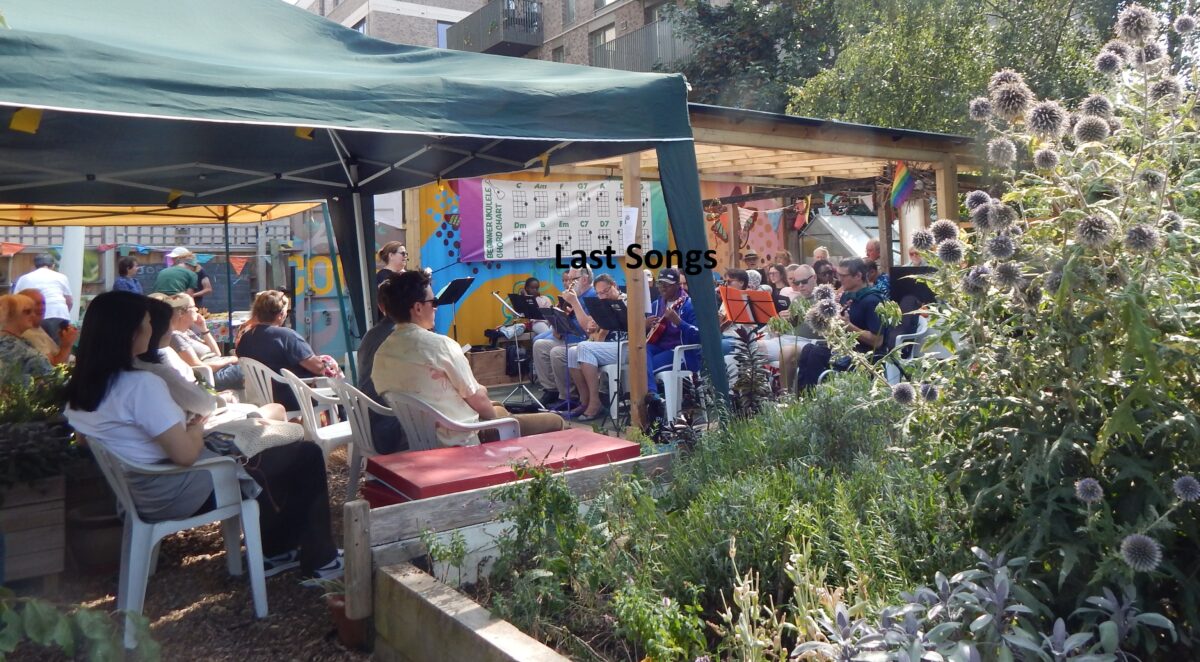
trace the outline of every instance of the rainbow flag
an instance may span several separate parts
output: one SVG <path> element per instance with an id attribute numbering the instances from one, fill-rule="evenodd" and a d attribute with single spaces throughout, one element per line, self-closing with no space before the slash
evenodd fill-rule
<path id="1" fill-rule="evenodd" d="M 890 201 L 893 208 L 898 208 L 902 205 L 912 192 L 914 186 L 915 180 L 904 161 L 898 161 L 894 174 L 890 197 Z"/>

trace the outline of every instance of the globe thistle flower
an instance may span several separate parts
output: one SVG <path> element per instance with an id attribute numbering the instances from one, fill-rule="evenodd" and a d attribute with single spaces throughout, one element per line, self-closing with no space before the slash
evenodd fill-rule
<path id="1" fill-rule="evenodd" d="M 1135 44 L 1147 41 L 1154 36 L 1158 28 L 1158 20 L 1156 15 L 1144 6 L 1137 4 L 1132 4 L 1121 11 L 1117 18 L 1116 27 L 1117 35 L 1124 41 Z"/>
<path id="2" fill-rule="evenodd" d="M 997 234 L 986 241 L 985 248 L 988 254 L 999 260 L 1006 260 L 1012 257 L 1016 251 L 1016 246 L 1011 237 L 1006 234 Z"/>
<path id="3" fill-rule="evenodd" d="M 1104 75 L 1109 76 L 1117 74 L 1125 64 L 1125 60 L 1114 52 L 1110 51 L 1106 51 L 1098 54 L 1094 61 L 1094 67 L 1100 73 Z"/>
<path id="4" fill-rule="evenodd" d="M 1137 253 L 1147 253 L 1152 251 L 1158 246 L 1159 240 L 1159 234 L 1157 230 L 1149 225 L 1141 224 L 1137 224 L 1129 228 L 1126 234 L 1125 241 L 1125 246 L 1130 252 Z"/>
<path id="5" fill-rule="evenodd" d="M 935 222 L 930 226 L 929 230 L 932 234 L 934 239 L 939 243 L 952 239 L 958 239 L 959 231 L 957 224 L 947 219 L 942 219 Z"/>
<path id="6" fill-rule="evenodd" d="M 1162 172 L 1157 170 L 1149 169 L 1139 173 L 1139 178 L 1144 185 L 1149 189 L 1156 192 L 1162 188 L 1166 181 L 1166 175 Z"/>
<path id="7" fill-rule="evenodd" d="M 924 252 L 931 249 L 935 246 L 935 242 L 933 234 L 929 230 L 921 229 L 914 232 L 910 239 L 912 247 Z"/>
<path id="8" fill-rule="evenodd" d="M 998 230 L 1004 230 L 1009 228 L 1017 221 L 1018 217 L 1017 211 L 1013 207 L 998 200 L 994 200 L 991 204 L 995 212 L 993 223 L 994 227 Z"/>
<path id="9" fill-rule="evenodd" d="M 998 286 L 1005 289 L 1016 288 L 1022 281 L 1022 276 L 1020 266 L 1012 262 L 1003 262 L 996 265 L 994 272 L 995 281 Z"/>
<path id="10" fill-rule="evenodd" d="M 1115 39 L 1106 43 L 1102 48 L 1101 53 L 1110 52 L 1118 56 L 1123 60 L 1127 61 L 1131 59 L 1133 54 L 1133 50 L 1131 46 L 1125 42 Z"/>
<path id="11" fill-rule="evenodd" d="M 833 300 L 835 295 L 835 289 L 829 284 L 820 284 L 815 287 L 813 291 L 814 301 L 825 300 Z"/>
<path id="12" fill-rule="evenodd" d="M 990 118 L 993 111 L 993 107 L 991 101 L 986 97 L 978 97 L 969 101 L 968 113 L 971 120 L 978 122 L 983 122 Z"/>
<path id="13" fill-rule="evenodd" d="M 1113 106 L 1110 100 L 1105 96 L 1098 94 L 1094 94 L 1084 99 L 1080 106 L 1082 113 L 1086 115 L 1105 118 L 1111 117 L 1113 112 Z"/>
<path id="14" fill-rule="evenodd" d="M 1194 476 L 1188 475 L 1184 475 L 1174 481 L 1173 488 L 1177 498 L 1184 502 L 1195 502 L 1200 500 L 1200 482 Z"/>
<path id="15" fill-rule="evenodd" d="M 936 385 L 927 383 L 923 383 L 920 387 L 921 394 L 924 400 L 930 402 L 937 400 L 939 395 L 939 391 Z"/>
<path id="16" fill-rule="evenodd" d="M 1178 81 L 1172 77 L 1167 77 L 1157 82 L 1151 86 L 1149 93 L 1151 100 L 1155 102 L 1162 102 L 1164 106 L 1169 108 L 1177 106 L 1181 100 L 1182 94 L 1182 89 Z"/>
<path id="17" fill-rule="evenodd" d="M 956 239 L 949 239 L 939 243 L 937 250 L 938 257 L 943 262 L 949 264 L 957 264 L 963 260 L 965 252 L 965 247 L 961 242 Z"/>
<path id="18" fill-rule="evenodd" d="M 992 202 L 988 202 L 973 209 L 970 213 L 970 219 L 976 229 L 982 232 L 987 232 L 992 228 L 997 214 L 997 208 Z"/>
<path id="19" fill-rule="evenodd" d="M 902 405 L 910 405 L 915 401 L 916 393 L 912 385 L 906 382 L 902 382 L 892 386 L 892 396 L 895 401 Z"/>
<path id="20" fill-rule="evenodd" d="M 1009 83 L 1000 86 L 993 90 L 990 97 L 994 112 L 1002 118 L 1011 121 L 1023 115 L 1033 100 L 1033 94 L 1024 83 Z"/>
<path id="21" fill-rule="evenodd" d="M 1099 248 L 1111 241 L 1113 232 L 1112 227 L 1108 220 L 1100 216 L 1086 216 L 1077 223 L 1075 230 L 1077 240 L 1084 245 L 1091 248 Z"/>
<path id="22" fill-rule="evenodd" d="M 1031 107 L 1025 117 L 1025 123 L 1031 133 L 1039 138 L 1044 140 L 1057 138 L 1063 134 L 1067 117 L 1067 112 L 1057 101 L 1042 101 Z"/>
<path id="23" fill-rule="evenodd" d="M 1122 541 L 1120 551 L 1122 557 L 1126 564 L 1136 572 L 1152 572 L 1159 566 L 1162 560 L 1162 552 L 1159 543 L 1154 539 L 1143 534 L 1131 534 Z"/>
<path id="24" fill-rule="evenodd" d="M 982 296 L 986 293 L 990 285 L 990 278 L 991 270 L 987 267 L 983 265 L 977 265 L 969 270 L 962 280 L 962 286 L 965 293 L 972 296 Z"/>
<path id="25" fill-rule="evenodd" d="M 1184 14 L 1176 18 L 1173 27 L 1176 32 L 1181 35 L 1185 35 L 1193 32 L 1196 28 L 1196 20 L 1192 15 Z"/>
<path id="26" fill-rule="evenodd" d="M 1081 479 L 1075 483 L 1075 496 L 1080 500 L 1088 504 L 1093 505 L 1102 501 L 1104 495 L 1102 485 L 1095 479 L 1090 477 Z"/>
<path id="27" fill-rule="evenodd" d="M 815 331 L 824 332 L 828 330 L 833 316 L 828 316 L 823 313 L 820 306 L 814 305 L 806 311 L 805 320 Z M 821 300 L 821 302 L 827 301 L 833 303 L 829 300 Z"/>
<path id="28" fill-rule="evenodd" d="M 994 73 L 990 78 L 988 85 L 988 91 L 993 92 L 1001 86 L 1011 84 L 1025 85 L 1023 75 L 1011 69 L 1006 68 Z"/>
<path id="29" fill-rule="evenodd" d="M 1036 151 L 1034 155 L 1034 166 L 1041 170 L 1052 170 L 1059 164 L 1059 157 L 1056 151 L 1050 148 L 1044 148 Z"/>
<path id="30" fill-rule="evenodd" d="M 1110 134 L 1110 127 L 1108 122 L 1102 118 L 1091 116 L 1083 116 L 1077 123 L 1074 130 L 1074 135 L 1077 141 L 1082 143 L 1093 142 L 1100 142 L 1108 138 Z"/>
<path id="31" fill-rule="evenodd" d="M 1164 57 L 1164 53 L 1161 47 L 1157 43 L 1151 42 L 1134 51 L 1134 57 L 1133 62 L 1136 68 L 1140 71 L 1150 72 L 1156 69 L 1160 59 Z"/>
<path id="32" fill-rule="evenodd" d="M 1168 211 L 1159 219 L 1159 223 L 1164 231 L 1173 233 L 1178 232 L 1182 229 L 1183 221 L 1182 217 L 1176 212 Z"/>
<path id="33" fill-rule="evenodd" d="M 980 190 L 976 190 L 969 193 L 965 199 L 965 205 L 967 209 L 972 211 L 981 205 L 988 203 L 991 199 L 990 195 L 985 191 Z"/>
<path id="34" fill-rule="evenodd" d="M 989 141 L 987 148 L 987 156 L 989 161 L 1000 167 L 1006 168 L 1012 165 L 1016 159 L 1017 153 L 1015 144 L 1009 139 L 1004 137 L 998 137 Z"/>

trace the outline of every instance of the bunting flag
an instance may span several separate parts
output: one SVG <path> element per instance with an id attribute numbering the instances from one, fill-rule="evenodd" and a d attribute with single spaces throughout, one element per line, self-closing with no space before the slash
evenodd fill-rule
<path id="1" fill-rule="evenodd" d="M 0 256 L 10 257 L 20 252 L 24 248 L 23 244 L 15 242 L 0 242 Z"/>
<path id="2" fill-rule="evenodd" d="M 206 264 L 214 258 L 214 254 L 197 253 L 195 255 L 196 261 L 200 264 Z"/>
<path id="3" fill-rule="evenodd" d="M 14 112 L 9 125 L 10 130 L 31 134 L 36 134 L 40 126 L 40 122 L 42 118 L 43 110 L 34 108 L 21 108 Z"/>
<path id="4" fill-rule="evenodd" d="M 783 209 L 769 210 L 765 212 L 768 220 L 772 228 L 772 231 L 778 233 L 782 219 Z"/>
<path id="5" fill-rule="evenodd" d="M 890 200 L 892 207 L 898 209 L 910 195 L 914 187 L 915 180 L 904 161 L 899 161 L 895 170 L 890 196 Z"/>
<path id="6" fill-rule="evenodd" d="M 228 259 L 234 273 L 240 276 L 246 265 L 251 258 L 246 256 L 230 256 Z"/>
<path id="7" fill-rule="evenodd" d="M 858 197 L 861 204 L 868 208 L 871 212 L 875 212 L 875 205 L 874 196 L 871 194 L 865 194 Z"/>
<path id="8" fill-rule="evenodd" d="M 739 216 L 739 220 L 743 231 L 748 230 L 753 224 L 755 215 L 757 212 L 753 209 L 740 207 L 738 208 Z"/>

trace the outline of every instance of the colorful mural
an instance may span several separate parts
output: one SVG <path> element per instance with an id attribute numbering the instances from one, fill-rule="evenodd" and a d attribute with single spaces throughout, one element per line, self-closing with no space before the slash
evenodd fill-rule
<path id="1" fill-rule="evenodd" d="M 744 208 L 760 212 L 754 220 L 750 230 L 746 247 L 741 249 L 742 254 L 752 247 L 765 261 L 776 253 L 786 249 L 786 230 L 781 222 L 782 214 L 778 212 L 765 213 L 769 210 L 778 210 L 785 202 L 776 198 L 747 203 Z M 724 205 L 721 210 L 718 223 L 714 216 L 707 214 L 708 237 L 709 247 L 715 249 L 718 263 L 718 270 L 724 271 L 729 266 L 730 244 L 729 207 Z M 749 191 L 748 186 L 733 183 L 713 182 L 701 182 L 701 194 L 705 200 L 728 196 L 741 195 Z"/>

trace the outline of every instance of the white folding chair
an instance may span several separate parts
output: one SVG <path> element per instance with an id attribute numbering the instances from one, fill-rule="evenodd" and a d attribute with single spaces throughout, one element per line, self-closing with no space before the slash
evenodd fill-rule
<path id="1" fill-rule="evenodd" d="M 380 454 L 374 446 L 370 417 L 371 411 L 388 416 L 395 416 L 395 411 L 377 403 L 361 391 L 341 379 L 334 379 L 331 384 L 340 401 L 345 408 L 352 435 L 349 451 L 349 475 L 347 500 L 352 500 L 356 495 L 363 463 L 369 458 Z"/>
<path id="2" fill-rule="evenodd" d="M 672 364 L 655 372 L 655 378 L 663 383 L 663 396 L 668 421 L 673 421 L 678 417 L 681 408 L 684 378 L 694 381 L 694 373 L 686 367 L 686 351 L 697 350 L 702 346 L 698 344 L 687 344 L 674 347 Z"/>
<path id="3" fill-rule="evenodd" d="M 921 357 L 923 350 L 923 346 L 929 331 L 929 322 L 927 317 L 914 312 L 909 314 L 918 314 L 918 326 L 914 333 L 897 335 L 894 340 L 894 349 L 901 349 L 906 346 L 911 346 L 911 358 L 905 359 L 897 355 L 885 364 L 885 376 L 889 384 L 894 385 L 899 383 L 903 378 L 903 367 L 908 361 Z"/>
<path id="4" fill-rule="evenodd" d="M 237 476 L 237 463 L 232 457 L 218 457 L 203 459 L 188 467 L 171 464 L 146 465 L 129 461 L 108 450 L 101 440 L 89 439 L 89 446 L 124 512 L 124 532 L 117 601 L 117 609 L 130 614 L 140 614 L 143 610 L 145 594 L 149 578 L 156 568 L 159 542 L 168 535 L 214 522 L 220 522 L 225 543 L 227 568 L 232 575 L 242 575 L 242 561 L 239 534 L 244 535 L 255 614 L 258 618 L 266 618 L 268 609 L 259 521 L 259 506 L 255 499 L 243 499 Z M 163 476 L 189 472 L 207 472 L 211 478 L 216 506 L 213 510 L 185 519 L 147 522 L 138 514 L 128 481 L 130 475 Z M 133 648 L 136 644 L 131 619 L 126 617 L 124 647 Z"/>
<path id="5" fill-rule="evenodd" d="M 206 384 L 210 387 L 215 387 L 215 376 L 212 367 L 205 364 L 197 366 L 190 366 L 197 382 L 202 384 Z"/>
<path id="6" fill-rule="evenodd" d="M 439 427 L 453 431 L 473 433 L 488 429 L 496 429 L 500 440 L 521 437 L 520 427 L 517 420 L 510 417 L 472 423 L 462 423 L 451 420 L 419 397 L 402 392 L 390 391 L 382 395 L 403 427 L 410 450 L 423 450 L 442 447 L 436 432 Z"/>
<path id="7" fill-rule="evenodd" d="M 325 395 L 317 392 L 291 371 L 283 368 L 282 375 L 292 390 L 300 407 L 300 416 L 306 439 L 320 445 L 326 458 L 337 448 L 348 444 L 353 440 L 350 421 L 336 421 L 338 407 L 341 403 L 339 398 L 333 394 Z M 321 425 L 321 412 L 328 413 L 330 424 Z"/>
<path id="8" fill-rule="evenodd" d="M 290 386 L 286 379 L 261 362 L 247 358 L 239 358 L 239 362 L 243 369 L 246 400 L 253 404 L 261 406 L 274 403 L 273 383 L 277 383 Z M 322 385 L 326 378 L 321 377 L 301 379 L 312 387 L 315 393 L 327 397 L 333 397 L 332 389 Z M 291 410 L 286 413 L 289 420 L 299 417 L 302 413 L 298 410 Z"/>

